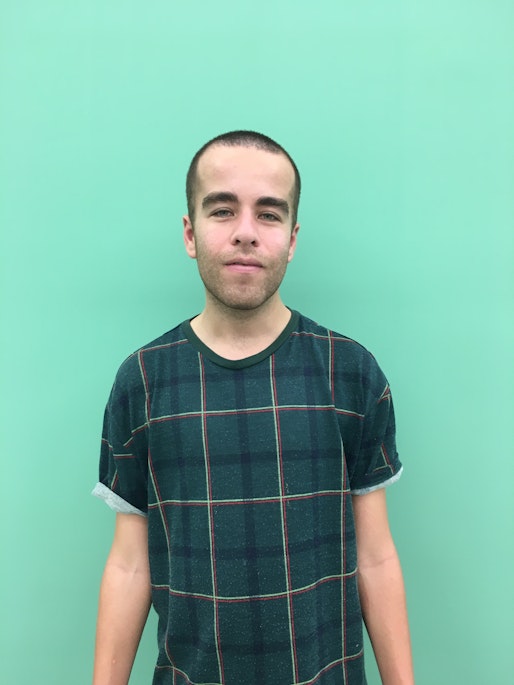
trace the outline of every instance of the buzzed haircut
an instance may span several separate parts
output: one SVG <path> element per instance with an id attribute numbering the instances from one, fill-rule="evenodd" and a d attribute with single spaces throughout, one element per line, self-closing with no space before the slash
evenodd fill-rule
<path id="1" fill-rule="evenodd" d="M 292 205 L 292 225 L 296 225 L 301 188 L 301 181 L 299 172 L 295 163 L 286 150 L 274 140 L 263 134 L 249 130 L 237 130 L 218 135 L 203 145 L 194 156 L 188 170 L 186 180 L 186 193 L 188 214 L 192 222 L 194 221 L 195 207 L 195 197 L 197 186 L 197 170 L 199 161 L 204 152 L 213 145 L 251 147 L 277 154 L 285 155 L 293 167 L 295 178 Z"/>

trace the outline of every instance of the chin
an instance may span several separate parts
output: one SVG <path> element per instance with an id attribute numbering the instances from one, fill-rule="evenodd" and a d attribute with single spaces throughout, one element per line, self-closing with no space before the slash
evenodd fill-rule
<path id="1" fill-rule="evenodd" d="M 266 303 L 268 299 L 255 301 L 255 300 L 240 300 L 219 300 L 226 308 L 239 311 L 250 311 L 258 309 Z"/>
<path id="2" fill-rule="evenodd" d="M 276 292 L 275 291 L 270 294 L 264 293 L 249 295 L 246 297 L 240 292 L 231 294 L 233 295 L 218 293 L 210 293 L 214 300 L 219 303 L 225 308 L 237 311 L 251 311 L 256 310 L 267 304 Z"/>

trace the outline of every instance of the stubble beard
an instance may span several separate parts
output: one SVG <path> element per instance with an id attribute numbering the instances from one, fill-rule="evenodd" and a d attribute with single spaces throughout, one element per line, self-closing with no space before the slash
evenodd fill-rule
<path id="1" fill-rule="evenodd" d="M 223 268 L 211 264 L 200 254 L 196 256 L 199 273 L 205 288 L 207 297 L 216 306 L 225 310 L 230 310 L 242 312 L 249 312 L 262 308 L 275 296 L 284 277 L 287 266 L 287 256 L 270 266 L 266 266 L 264 274 L 259 274 L 244 276 L 240 280 L 240 284 L 227 282 L 219 270 Z M 259 282 L 252 283 L 252 278 Z"/>

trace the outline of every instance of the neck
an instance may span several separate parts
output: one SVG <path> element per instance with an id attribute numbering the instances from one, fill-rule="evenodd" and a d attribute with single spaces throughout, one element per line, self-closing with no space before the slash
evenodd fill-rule
<path id="1" fill-rule="evenodd" d="M 239 310 L 217 305 L 209 301 L 200 315 L 191 321 L 191 326 L 198 337 L 211 349 L 219 355 L 227 359 L 235 360 L 254 355 L 267 348 L 280 334 L 284 329 L 289 321 L 291 315 L 290 311 L 277 296 L 258 308 L 251 310 Z"/>

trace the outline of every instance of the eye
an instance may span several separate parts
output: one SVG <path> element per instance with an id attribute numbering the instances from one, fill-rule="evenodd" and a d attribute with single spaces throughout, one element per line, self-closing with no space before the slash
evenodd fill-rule
<path id="1" fill-rule="evenodd" d="M 232 211 L 228 209 L 218 209 L 213 212 L 212 212 L 211 216 L 213 216 L 219 218 L 226 218 L 232 215 Z"/>
<path id="2" fill-rule="evenodd" d="M 261 218 L 266 221 L 275 222 L 280 221 L 280 217 L 270 212 L 264 212 L 260 214 Z"/>

